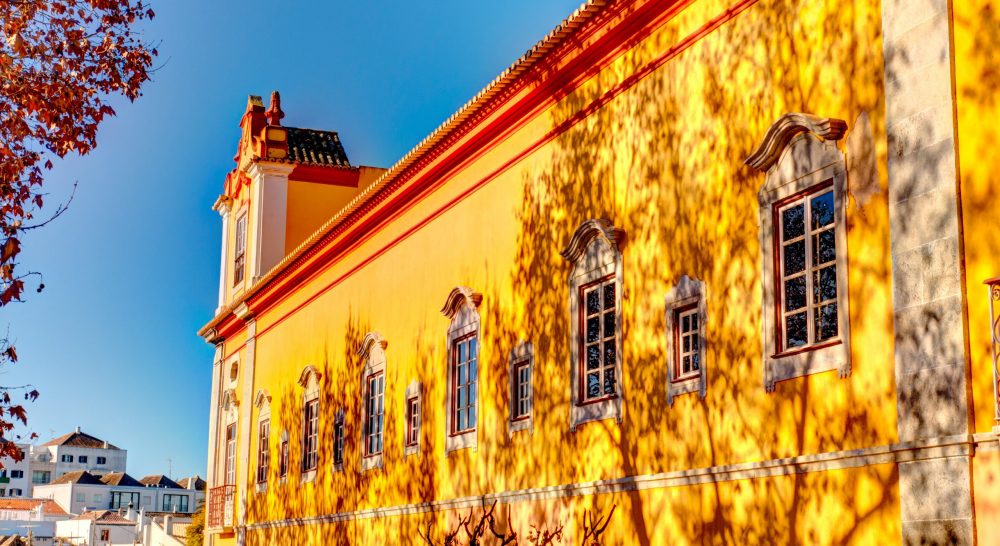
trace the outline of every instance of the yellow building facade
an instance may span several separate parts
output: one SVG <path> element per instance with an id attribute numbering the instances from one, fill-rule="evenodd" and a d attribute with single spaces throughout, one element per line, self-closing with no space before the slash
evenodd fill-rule
<path id="1" fill-rule="evenodd" d="M 989 0 L 823 0 L 595 0 L 585 4 L 400 161 L 387 170 L 351 165 L 335 132 L 284 127 L 279 99 L 248 101 L 234 168 L 215 207 L 223 218 L 220 294 L 214 318 L 198 333 L 215 346 L 208 462 L 208 544 L 444 544 L 452 532 L 460 545 L 481 531 L 480 543 L 627 544 L 992 544 L 1000 542 L 1000 460 L 991 291 L 984 281 L 1000 275 L 999 203 L 991 197 L 999 155 L 995 148 L 997 11 Z"/>

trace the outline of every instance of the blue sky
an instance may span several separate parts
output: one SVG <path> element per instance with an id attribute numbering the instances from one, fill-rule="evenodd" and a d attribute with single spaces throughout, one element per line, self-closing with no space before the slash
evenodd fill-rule
<path id="1" fill-rule="evenodd" d="M 21 268 L 43 272 L 47 288 L 24 304 L 5 307 L 0 320 L 17 343 L 21 362 L 0 374 L 0 385 L 33 384 L 42 394 L 29 408 L 30 429 L 45 440 L 78 427 L 129 451 L 129 473 L 138 476 L 173 471 L 174 477 L 205 473 L 212 348 L 196 335 L 196 330 L 209 320 L 217 302 L 220 222 L 211 208 L 231 167 L 239 133 L 238 122 L 250 93 L 267 97 L 274 88 L 281 92 L 286 125 L 339 131 L 352 163 L 389 167 L 577 7 L 581 0 L 478 2 L 447 0 L 432 2 L 371 1 L 351 2 L 153 0 L 157 16 L 143 31 L 159 45 L 161 66 L 137 103 L 115 102 L 118 115 L 101 126 L 98 149 L 88 156 L 59 161 L 45 183 L 50 205 L 67 198 L 74 180 L 80 183 L 70 210 L 55 222 L 26 236 Z"/>

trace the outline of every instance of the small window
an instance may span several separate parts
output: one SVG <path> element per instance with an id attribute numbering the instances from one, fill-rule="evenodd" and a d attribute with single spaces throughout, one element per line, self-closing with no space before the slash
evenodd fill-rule
<path id="1" fill-rule="evenodd" d="M 88 461 L 88 456 L 84 455 L 80 455 L 77 460 L 78 460 L 79 463 L 87 463 Z"/>
<path id="2" fill-rule="evenodd" d="M 406 400 L 406 424 L 407 422 L 405 447 L 411 447 L 417 446 L 419 442 L 420 426 L 420 414 L 419 399 L 415 396 Z"/>
<path id="3" fill-rule="evenodd" d="M 11 488 L 9 492 L 11 497 L 18 497 L 23 496 L 23 492 L 21 489 L 17 488 Z"/>
<path id="4" fill-rule="evenodd" d="M 384 412 L 384 395 L 385 373 L 378 373 L 368 377 L 365 399 L 366 412 L 365 439 L 365 456 L 373 456 L 382 453 Z"/>
<path id="5" fill-rule="evenodd" d="M 618 360 L 617 345 L 618 331 L 617 327 L 616 282 L 612 275 L 580 288 L 580 320 L 585 334 L 581 340 L 583 358 L 580 364 L 581 386 L 581 405 L 617 396 L 616 371 L 616 364 Z"/>
<path id="6" fill-rule="evenodd" d="M 303 412 L 303 430 L 302 453 L 302 472 L 308 472 L 317 469 L 318 459 L 318 399 L 306 401 Z"/>
<path id="7" fill-rule="evenodd" d="M 279 476 L 283 479 L 287 476 L 289 455 L 288 439 L 282 439 L 279 448 Z"/>
<path id="8" fill-rule="evenodd" d="M 245 258 L 247 243 L 247 214 L 243 213 L 236 221 L 235 240 L 233 280 L 234 286 L 238 285 L 243 281 L 245 273 Z"/>
<path id="9" fill-rule="evenodd" d="M 105 529 L 100 531 L 100 540 L 103 541 L 110 541 L 110 531 L 109 529 Z"/>
<path id="10" fill-rule="evenodd" d="M 99 465 L 105 465 L 106 463 L 106 457 L 101 456 L 97 456 L 99 457 L 96 457 L 96 464 Z"/>
<path id="11" fill-rule="evenodd" d="M 266 483 L 267 479 L 269 459 L 269 420 L 264 420 L 259 423 L 258 440 L 257 480 L 258 483 Z"/>
<path id="12" fill-rule="evenodd" d="M 51 471 L 36 471 L 32 471 L 32 484 L 48 484 L 51 480 Z"/>
<path id="13" fill-rule="evenodd" d="M 516 431 L 532 429 L 533 403 L 532 377 L 533 371 L 533 347 L 531 343 L 521 342 L 511 353 L 509 357 L 509 377 L 510 409 L 508 419 L 508 432 L 512 433 Z"/>
<path id="14" fill-rule="evenodd" d="M 705 351 L 705 327 L 706 315 L 704 283 L 685 275 L 676 286 L 666 296 L 667 368 L 668 372 L 667 397 L 668 404 L 672 405 L 675 397 L 680 394 L 698 391 L 703 398 L 706 392 Z"/>
<path id="15" fill-rule="evenodd" d="M 65 454 L 61 456 L 61 462 L 68 463 L 72 463 L 74 459 L 73 455 L 69 455 Z"/>
<path id="16" fill-rule="evenodd" d="M 11 474 L 11 478 L 19 479 L 24 477 L 24 471 L 22 470 L 12 470 L 10 474 Z"/>
<path id="17" fill-rule="evenodd" d="M 343 411 L 339 411 L 335 420 L 333 430 L 333 440 L 334 444 L 333 457 L 333 462 L 335 469 L 342 470 L 344 459 L 345 424 Z"/>
<path id="18" fill-rule="evenodd" d="M 86 498 L 85 493 L 77 493 L 75 496 L 76 502 L 85 502 Z"/>
<path id="19" fill-rule="evenodd" d="M 188 502 L 188 496 L 186 495 L 165 494 L 163 497 L 162 506 L 162 510 L 166 512 L 181 512 L 186 513 L 189 511 Z"/>
<path id="20" fill-rule="evenodd" d="M 225 485 L 235 485 L 235 459 L 236 437 L 236 424 L 229 424 L 226 429 L 225 475 Z"/>
<path id="21" fill-rule="evenodd" d="M 101 494 L 94 494 L 93 497 L 93 502 L 96 503 L 100 503 L 103 499 L 103 495 Z"/>

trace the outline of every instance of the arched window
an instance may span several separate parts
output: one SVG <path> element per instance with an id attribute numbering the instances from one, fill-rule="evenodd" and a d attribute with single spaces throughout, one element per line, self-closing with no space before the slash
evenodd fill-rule
<path id="1" fill-rule="evenodd" d="M 569 278 L 571 396 L 570 429 L 584 422 L 612 418 L 621 421 L 622 327 L 621 308 L 623 284 L 621 246 L 625 237 L 624 231 L 603 219 L 590 219 L 581 224 L 561 254 L 572 266 Z"/>
<path id="2" fill-rule="evenodd" d="M 446 421 L 447 431 L 445 444 L 447 453 L 453 450 L 477 446 L 478 394 L 478 371 L 480 328 L 480 321 L 478 307 L 482 300 L 482 295 L 467 287 L 457 287 L 451 291 L 441 311 L 450 321 L 447 337 L 447 412 Z"/>
<path id="3" fill-rule="evenodd" d="M 382 456 L 384 444 L 386 365 L 385 351 L 388 342 L 377 332 L 370 332 L 364 338 L 357 352 L 364 363 L 362 374 L 362 383 L 363 401 L 361 411 L 362 421 L 361 466 L 362 470 L 382 466 Z"/>
<path id="4" fill-rule="evenodd" d="M 791 112 L 781 117 L 768 129 L 759 148 L 745 161 L 748 165 L 766 173 L 765 182 L 758 194 L 762 264 L 764 382 L 766 390 L 772 391 L 776 382 L 803 375 L 837 369 L 843 378 L 850 374 L 849 314 L 847 297 L 846 166 L 844 155 L 833 143 L 843 137 L 847 124 L 841 120 Z"/>
<path id="5" fill-rule="evenodd" d="M 266 490 L 270 463 L 270 402 L 271 398 L 269 392 L 265 389 L 260 389 L 257 393 L 254 399 L 254 404 L 257 409 L 258 415 L 257 459 L 256 480 L 258 492 Z"/>
<path id="6" fill-rule="evenodd" d="M 303 388 L 303 404 L 300 469 L 302 474 L 301 481 L 314 481 L 318 464 L 319 442 L 319 383 L 320 375 L 314 366 L 310 365 L 303 369 L 298 382 Z"/>

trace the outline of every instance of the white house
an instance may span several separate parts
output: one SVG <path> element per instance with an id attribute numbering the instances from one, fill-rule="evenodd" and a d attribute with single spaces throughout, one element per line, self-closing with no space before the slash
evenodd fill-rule
<path id="1" fill-rule="evenodd" d="M 3 467 L 0 471 L 0 497 L 13 497 L 18 498 L 31 496 L 30 469 L 30 461 L 29 452 L 32 446 L 25 444 L 16 444 L 21 451 L 22 455 L 20 462 L 9 457 L 3 457 L 0 461 Z"/>
<path id="2" fill-rule="evenodd" d="M 69 472 L 83 470 L 98 476 L 110 473 L 126 471 L 127 451 L 81 431 L 79 426 L 75 431 L 53 439 L 39 446 L 49 452 L 53 470 L 52 479 L 57 478 Z"/>
<path id="3" fill-rule="evenodd" d="M 65 544 L 93 546 L 118 545 L 129 545 L 136 544 L 141 538 L 141 532 L 138 528 L 137 522 L 124 515 L 112 510 L 98 510 L 86 512 L 69 520 L 56 522 L 56 534 L 57 540 Z"/>
<path id="4" fill-rule="evenodd" d="M 0 502 L 0 536 L 18 535 L 24 537 L 32 535 L 36 545 L 51 544 L 56 532 L 56 522 L 71 518 L 55 501 L 44 499 L 22 499 L 2 498 Z"/>
<path id="5" fill-rule="evenodd" d="M 139 481 L 124 473 L 116 472 L 99 477 L 84 471 L 74 471 L 61 476 L 49 484 L 35 486 L 36 497 L 52 499 L 67 511 L 74 514 L 103 509 L 120 510 L 131 508 L 148 512 L 177 513 L 193 513 L 204 503 L 204 481 L 201 490 L 184 488 L 179 484 L 163 476 L 148 476 Z M 196 478 L 181 480 L 196 487 L 200 480 Z"/>

